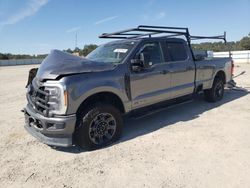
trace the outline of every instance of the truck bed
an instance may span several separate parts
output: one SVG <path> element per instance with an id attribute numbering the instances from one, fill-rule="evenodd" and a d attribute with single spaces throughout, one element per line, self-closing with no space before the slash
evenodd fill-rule
<path id="1" fill-rule="evenodd" d="M 203 84 L 203 89 L 211 88 L 211 87 L 214 77 L 218 71 L 224 71 L 225 73 L 225 82 L 229 82 L 231 79 L 231 64 L 232 58 L 228 57 L 229 58 L 213 58 L 205 60 L 197 61 L 195 61 L 196 65 L 196 86 Z"/>

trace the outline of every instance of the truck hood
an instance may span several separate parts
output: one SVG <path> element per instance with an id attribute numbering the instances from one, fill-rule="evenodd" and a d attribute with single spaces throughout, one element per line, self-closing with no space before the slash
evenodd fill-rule
<path id="1" fill-rule="evenodd" d="M 97 72 L 110 70 L 114 69 L 115 66 L 111 63 L 105 63 L 92 61 L 88 59 L 69 54 L 69 53 L 64 52 L 57 50 L 52 50 L 50 54 L 43 60 L 38 70 L 36 77 L 40 80 L 51 79 L 55 79 L 59 76 L 63 75 L 74 74 L 92 72 Z"/>

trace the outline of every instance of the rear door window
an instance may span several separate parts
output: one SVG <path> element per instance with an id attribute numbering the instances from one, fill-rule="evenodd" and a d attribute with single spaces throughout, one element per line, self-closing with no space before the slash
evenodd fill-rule
<path id="1" fill-rule="evenodd" d="M 187 59 L 188 57 L 185 46 L 184 45 L 182 42 L 168 42 L 166 43 L 168 54 L 169 56 L 168 61 L 183 61 Z"/>

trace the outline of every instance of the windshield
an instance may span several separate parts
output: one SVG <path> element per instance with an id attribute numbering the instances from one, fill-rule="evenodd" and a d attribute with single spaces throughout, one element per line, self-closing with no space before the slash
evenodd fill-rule
<path id="1" fill-rule="evenodd" d="M 126 56 L 135 44 L 135 42 L 128 42 L 124 43 L 110 43 L 102 45 L 97 48 L 85 57 L 91 60 L 99 62 L 112 63 L 116 64 L 121 63 L 121 62 Z"/>

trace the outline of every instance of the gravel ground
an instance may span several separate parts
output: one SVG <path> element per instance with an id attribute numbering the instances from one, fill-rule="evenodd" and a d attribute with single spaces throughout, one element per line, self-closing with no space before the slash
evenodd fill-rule
<path id="1" fill-rule="evenodd" d="M 24 117 L 20 111 L 26 104 L 24 87 L 26 83 L 28 70 L 33 66 L 0 67 L 0 125 L 1 129 L 0 140 L 0 187 L 192 187 L 204 188 L 225 187 L 250 188 L 250 97 L 249 93 L 250 89 L 250 65 L 245 65 L 236 66 L 236 73 L 246 69 L 246 74 L 235 79 L 239 86 L 245 87 L 248 91 L 226 91 L 224 99 L 220 102 L 215 104 L 207 103 L 200 98 L 190 103 L 164 110 L 140 119 L 126 119 L 123 137 L 120 141 L 107 148 L 89 152 L 83 151 L 76 147 L 63 149 L 50 147 L 39 142 L 27 133 L 24 129 Z"/>

